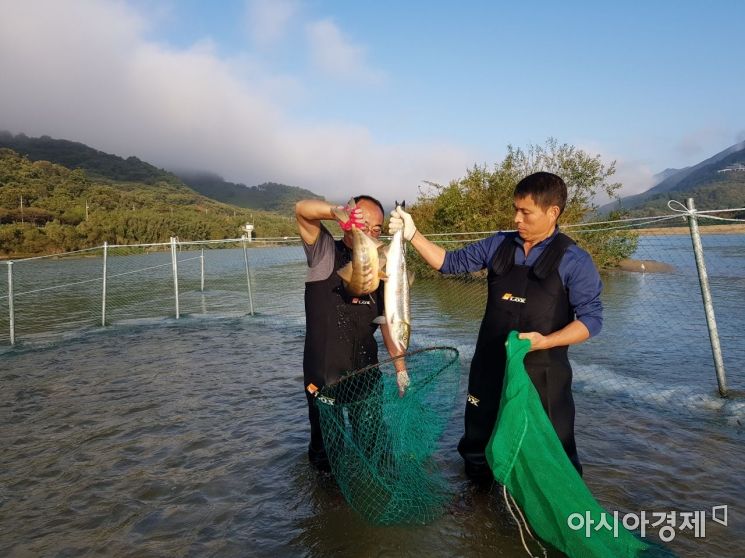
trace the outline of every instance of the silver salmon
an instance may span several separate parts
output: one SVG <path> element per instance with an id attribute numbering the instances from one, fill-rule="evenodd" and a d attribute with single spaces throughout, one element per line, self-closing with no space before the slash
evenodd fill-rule
<path id="1" fill-rule="evenodd" d="M 405 242 L 402 231 L 397 231 L 393 236 L 388 248 L 385 265 L 384 306 L 384 314 L 383 319 L 376 319 L 376 323 L 388 323 L 390 334 L 397 349 L 403 353 L 408 349 L 411 329 L 410 306 L 410 298 L 409 291 L 412 278 L 407 270 L 405 251 Z"/>

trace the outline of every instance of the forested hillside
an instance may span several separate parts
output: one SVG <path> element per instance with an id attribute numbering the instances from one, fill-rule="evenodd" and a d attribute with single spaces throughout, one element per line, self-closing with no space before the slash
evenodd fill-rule
<path id="1" fill-rule="evenodd" d="M 73 170 L 47 161 L 33 161 L 9 149 L 0 148 L 0 256 L 13 257 L 74 250 L 99 245 L 105 242 L 123 244 L 167 241 L 171 235 L 186 240 L 234 238 L 241 236 L 241 226 L 251 220 L 255 226 L 255 235 L 260 237 L 296 235 L 296 226 L 293 218 L 260 211 L 243 209 L 211 200 L 191 190 L 177 180 L 171 180 L 166 176 L 160 181 L 153 172 L 147 182 L 106 180 L 92 176 L 82 169 Z"/>
<path id="2" fill-rule="evenodd" d="M 61 165 L 70 169 L 83 169 L 89 177 L 123 181 L 139 182 L 149 184 L 165 181 L 181 182 L 174 175 L 140 160 L 136 157 L 124 158 L 97 150 L 82 143 L 42 136 L 37 138 L 21 134 L 13 135 L 6 131 L 0 131 L 0 147 L 5 147 L 25 156 L 31 161 L 47 161 Z"/>
<path id="3" fill-rule="evenodd" d="M 289 215 L 293 213 L 295 203 L 302 199 L 324 199 L 309 190 L 272 182 L 250 187 L 226 181 L 220 176 L 210 173 L 177 172 L 178 177 L 186 184 L 196 191 L 210 198 L 241 207 L 254 208 L 277 212 Z"/>
<path id="4" fill-rule="evenodd" d="M 306 189 L 271 182 L 252 187 L 227 181 L 215 173 L 188 171 L 178 171 L 178 175 L 156 167 L 133 156 L 124 158 L 97 150 L 82 143 L 48 137 L 29 137 L 23 134 L 14 135 L 6 131 L 0 131 L 0 148 L 5 147 L 25 156 L 32 161 L 48 161 L 72 169 L 82 169 L 93 179 L 144 183 L 151 184 L 166 182 L 177 184 L 185 184 L 197 192 L 214 200 L 241 207 L 282 213 L 291 217 L 295 202 L 301 199 L 323 198 Z"/>

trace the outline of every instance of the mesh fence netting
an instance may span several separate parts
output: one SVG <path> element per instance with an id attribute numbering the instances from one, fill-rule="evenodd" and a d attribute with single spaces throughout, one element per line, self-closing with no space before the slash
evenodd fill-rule
<path id="1" fill-rule="evenodd" d="M 325 446 L 335 479 L 350 506 L 371 522 L 380 524 L 413 523 L 424 524 L 439 516 L 452 495 L 437 463 L 438 442 L 448 421 L 458 389 L 460 366 L 458 350 L 447 347 L 434 347 L 410 352 L 405 357 L 410 383 L 400 396 L 393 358 L 353 372 L 319 390 L 316 398 Z"/>

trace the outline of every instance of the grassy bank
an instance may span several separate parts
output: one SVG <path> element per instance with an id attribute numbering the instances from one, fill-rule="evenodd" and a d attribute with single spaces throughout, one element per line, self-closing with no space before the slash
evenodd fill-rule
<path id="1" fill-rule="evenodd" d="M 701 234 L 741 234 L 745 233 L 745 223 L 736 223 L 731 224 L 699 226 L 699 230 Z M 636 229 L 640 235 L 671 235 L 690 234 L 690 230 L 688 226 L 680 226 L 678 227 L 666 227 L 648 228 Z"/>

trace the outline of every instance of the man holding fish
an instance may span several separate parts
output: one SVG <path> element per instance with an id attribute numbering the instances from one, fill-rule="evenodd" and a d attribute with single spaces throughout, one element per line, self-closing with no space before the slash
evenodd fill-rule
<path id="1" fill-rule="evenodd" d="M 448 252 L 419 233 L 410 214 L 399 207 L 391 213 L 390 233 L 403 232 L 404 236 L 431 266 L 445 275 L 488 270 L 488 298 L 471 365 L 465 416 L 465 432 L 457 447 L 465 462 L 466 474 L 475 479 L 492 480 L 484 451 L 496 422 L 502 389 L 506 354 L 504 343 L 511 329 L 520 332 L 519 337 L 531 340 L 531 352 L 525 357 L 525 367 L 539 394 L 543 405 L 570 460 L 581 475 L 582 470 L 574 437 L 575 410 L 571 388 L 572 371 L 567 352 L 570 345 L 579 343 L 598 333 L 602 327 L 601 279 L 590 256 L 559 230 L 557 223 L 567 201 L 567 188 L 560 176 L 539 171 L 526 177 L 518 183 L 514 191 L 514 220 L 517 232 L 500 232 L 458 250 Z"/>
<path id="2" fill-rule="evenodd" d="M 385 305 L 392 298 L 383 294 L 384 284 L 380 279 L 388 279 L 382 267 L 386 260 L 383 245 L 378 239 L 382 232 L 384 213 L 382 205 L 373 197 L 362 195 L 352 199 L 346 207 L 333 205 L 321 200 L 301 200 L 295 205 L 296 217 L 308 264 L 305 293 L 306 332 L 303 365 L 311 431 L 308 453 L 310 462 L 319 469 L 328 470 L 329 466 L 320 428 L 318 411 L 313 401 L 316 390 L 339 379 L 343 374 L 378 362 L 378 345 L 374 335 L 380 323 L 384 343 L 391 357 L 402 356 L 408 345 L 408 323 L 402 328 L 401 320 L 390 317 L 395 326 L 386 323 Z M 394 363 L 400 395 L 404 394 L 408 381 L 404 359 L 396 359 Z M 321 221 L 337 219 L 344 232 L 342 239 L 336 241 Z M 408 319 L 408 289 L 405 314 Z M 404 240 L 399 236 L 401 246 Z M 396 265 L 406 265 L 398 261 Z"/>

